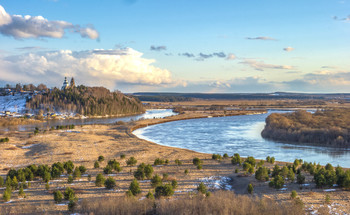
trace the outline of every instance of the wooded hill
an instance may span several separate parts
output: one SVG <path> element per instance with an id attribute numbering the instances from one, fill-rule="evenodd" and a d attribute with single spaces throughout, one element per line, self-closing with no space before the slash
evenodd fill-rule
<path id="1" fill-rule="evenodd" d="M 27 101 L 26 106 L 28 109 L 37 110 L 39 109 L 50 112 L 68 112 L 77 113 L 82 115 L 93 116 L 118 115 L 143 113 L 145 110 L 141 102 L 136 98 L 129 96 L 127 96 L 120 92 L 111 92 L 107 89 L 103 87 L 88 87 L 81 85 L 76 87 L 72 87 L 62 90 L 55 88 L 49 92 L 37 95 Z"/>
<path id="2" fill-rule="evenodd" d="M 266 125 L 262 133 L 262 137 L 280 141 L 306 143 L 308 143 L 339 147 L 350 147 L 350 109 L 331 109 L 333 110 L 318 111 L 313 114 L 303 110 L 291 113 L 286 113 L 282 114 L 274 113 L 266 118 Z"/>

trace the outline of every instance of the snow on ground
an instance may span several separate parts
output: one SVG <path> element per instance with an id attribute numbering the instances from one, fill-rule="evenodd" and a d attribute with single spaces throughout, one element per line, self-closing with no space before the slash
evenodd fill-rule
<path id="1" fill-rule="evenodd" d="M 15 94 L 17 95 L 11 96 L 13 95 L 4 96 L 0 96 L 0 112 L 5 111 L 16 112 L 20 113 L 24 113 L 25 110 L 26 98 L 28 95 Z"/>
<path id="2" fill-rule="evenodd" d="M 232 186 L 229 184 L 231 180 L 231 178 L 222 176 L 209 176 L 211 177 L 206 177 L 199 179 L 202 182 L 209 188 L 214 189 L 219 189 L 232 190 Z"/>

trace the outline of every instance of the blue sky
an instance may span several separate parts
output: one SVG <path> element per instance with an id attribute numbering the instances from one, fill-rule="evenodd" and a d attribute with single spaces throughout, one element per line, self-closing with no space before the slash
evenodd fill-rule
<path id="1" fill-rule="evenodd" d="M 0 84 L 11 83 L 44 83 L 50 86 L 60 86 L 64 76 L 75 77 L 77 84 L 107 87 L 112 90 L 117 89 L 127 92 L 150 91 L 193 92 L 272 92 L 277 91 L 300 92 L 350 92 L 350 1 L 312 0 L 279 1 L 275 0 L 227 1 L 147 0 L 86 1 L 78 0 L 5 0 L 0 2 Z"/>

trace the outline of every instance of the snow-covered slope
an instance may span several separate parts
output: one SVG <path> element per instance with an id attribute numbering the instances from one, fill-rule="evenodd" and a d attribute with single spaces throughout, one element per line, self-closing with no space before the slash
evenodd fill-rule
<path id="1" fill-rule="evenodd" d="M 11 96 L 13 95 L 7 96 L 0 96 L 0 112 L 5 111 L 15 112 L 22 113 L 25 111 L 26 97 L 28 95 L 15 94 L 17 95 Z"/>

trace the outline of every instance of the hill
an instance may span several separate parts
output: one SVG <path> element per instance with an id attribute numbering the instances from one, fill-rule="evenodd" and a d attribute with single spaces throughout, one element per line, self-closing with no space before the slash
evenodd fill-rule
<path id="1" fill-rule="evenodd" d="M 337 147 L 350 147 L 350 114 L 349 109 L 338 109 L 334 109 L 322 111 L 318 111 L 313 114 L 303 110 L 291 113 L 280 114 L 274 113 L 266 118 L 266 125 L 262 133 L 262 137 L 280 141 L 305 143 L 309 143 Z"/>
<path id="2" fill-rule="evenodd" d="M 37 110 L 41 110 L 49 112 L 66 112 L 77 113 L 82 115 L 93 116 L 120 115 L 143 113 L 145 110 L 142 104 L 138 99 L 131 96 L 127 96 L 120 92 L 111 92 L 107 89 L 103 87 L 88 87 L 81 85 L 76 87 L 71 87 L 64 90 L 60 90 L 56 88 L 47 92 L 34 96 L 26 102 L 26 106 L 28 109 Z"/>

